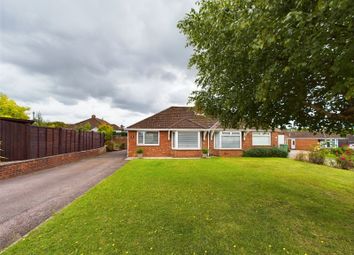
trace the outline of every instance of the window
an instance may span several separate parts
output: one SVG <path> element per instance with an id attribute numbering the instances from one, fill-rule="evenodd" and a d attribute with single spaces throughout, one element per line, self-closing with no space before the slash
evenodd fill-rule
<path id="1" fill-rule="evenodd" d="M 252 135 L 252 145 L 255 146 L 270 146 L 271 144 L 271 133 L 269 132 L 253 132 Z"/>
<path id="2" fill-rule="evenodd" d="M 241 132 L 236 132 L 226 131 L 222 131 L 224 132 L 219 132 L 215 133 L 215 142 L 214 147 L 217 149 L 241 149 Z"/>
<path id="3" fill-rule="evenodd" d="M 137 144 L 140 145 L 159 145 L 159 132 L 157 131 L 138 131 L 137 140 Z"/>
<path id="4" fill-rule="evenodd" d="M 176 132 L 173 132 L 172 137 L 172 147 L 175 149 L 200 149 L 200 133 L 195 131 L 180 131 Z"/>

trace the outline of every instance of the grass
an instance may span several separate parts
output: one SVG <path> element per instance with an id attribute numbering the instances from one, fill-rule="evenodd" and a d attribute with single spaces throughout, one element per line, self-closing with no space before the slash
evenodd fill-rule
<path id="1" fill-rule="evenodd" d="M 138 160 L 132 161 L 28 235 L 28 236 L 6 250 L 3 254 L 205 254 L 354 254 L 354 172 L 347 171 L 286 159 L 266 158 L 262 159 L 256 158 L 218 159 L 200 160 Z"/>

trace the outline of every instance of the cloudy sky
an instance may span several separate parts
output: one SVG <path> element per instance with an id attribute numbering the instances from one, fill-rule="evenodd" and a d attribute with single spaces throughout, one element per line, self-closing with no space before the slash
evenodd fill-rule
<path id="1" fill-rule="evenodd" d="M 134 1 L 116 0 L 0 0 L 0 91 L 23 105 L 30 106 L 32 111 L 40 111 L 45 120 L 57 120 L 73 123 L 95 114 L 113 123 L 128 125 L 150 114 L 172 105 L 186 105 L 190 92 L 195 89 L 193 70 L 186 69 L 191 50 L 185 48 L 185 39 L 175 26 L 194 5 L 194 0 L 138 0 Z"/>

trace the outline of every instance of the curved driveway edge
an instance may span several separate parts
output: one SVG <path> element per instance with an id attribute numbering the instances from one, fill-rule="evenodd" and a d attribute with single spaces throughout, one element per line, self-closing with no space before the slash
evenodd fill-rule
<path id="1" fill-rule="evenodd" d="M 110 152 L 94 158 L 85 159 L 77 162 L 64 165 L 5 180 L 0 180 L 0 250 L 19 239 L 48 218 L 54 213 L 64 207 L 103 179 L 110 175 L 123 165 L 125 164 L 126 151 L 121 151 L 117 152 Z"/>

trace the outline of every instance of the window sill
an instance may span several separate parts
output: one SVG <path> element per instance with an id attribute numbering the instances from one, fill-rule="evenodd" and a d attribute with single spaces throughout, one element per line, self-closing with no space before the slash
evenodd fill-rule
<path id="1" fill-rule="evenodd" d="M 161 146 L 158 144 L 137 144 L 137 146 L 146 147 L 148 147 L 153 146 L 151 147 Z"/>
<path id="2" fill-rule="evenodd" d="M 214 148 L 214 150 L 244 150 L 241 148 Z"/>
<path id="3" fill-rule="evenodd" d="M 172 148 L 172 150 L 183 151 L 192 150 L 196 151 L 194 150 L 201 150 L 201 148 Z"/>

